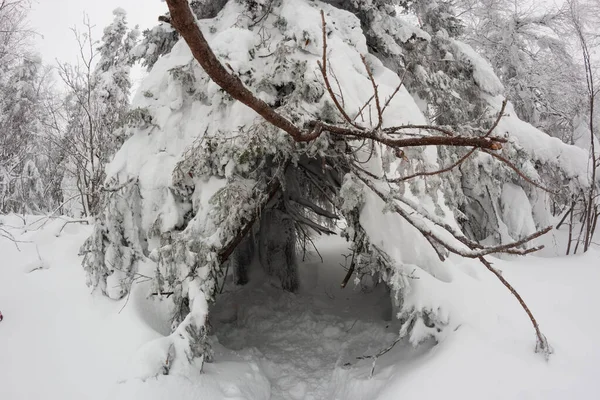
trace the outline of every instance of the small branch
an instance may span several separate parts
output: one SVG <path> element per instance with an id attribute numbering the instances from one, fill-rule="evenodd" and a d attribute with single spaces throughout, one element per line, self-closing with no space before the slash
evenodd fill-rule
<path id="1" fill-rule="evenodd" d="M 430 176 L 437 175 L 443 173 L 448 172 L 460 165 L 465 161 L 475 152 L 476 148 L 473 148 L 455 163 L 445 168 L 436 171 L 422 172 L 417 173 L 403 177 L 388 180 L 388 182 L 393 183 L 397 183 L 418 177 L 426 176 Z"/>
<path id="2" fill-rule="evenodd" d="M 81 220 L 76 220 L 66 221 L 62 226 L 58 233 L 54 236 L 59 237 L 64 229 L 68 224 L 79 223 L 84 223 L 88 225 L 89 225 L 89 221 L 86 219 L 79 219 Z"/>
<path id="3" fill-rule="evenodd" d="M 355 124 L 353 120 L 349 117 L 344 108 L 339 102 L 335 94 L 332 89 L 328 76 L 327 51 L 327 39 L 326 24 L 325 15 L 323 10 L 321 10 L 322 28 L 322 42 L 323 40 L 322 59 L 318 64 L 325 83 L 326 89 L 328 93 L 334 104 L 346 122 L 358 129 L 363 129 L 359 125 Z M 341 94 L 341 87 L 340 92 Z"/>
<path id="4" fill-rule="evenodd" d="M 168 298 L 173 295 L 174 295 L 174 292 L 170 291 L 172 292 L 156 292 L 149 294 L 152 296 L 166 296 Z"/>
<path id="5" fill-rule="evenodd" d="M 343 290 L 346 287 L 351 277 L 355 270 L 356 263 L 355 262 L 355 251 L 353 251 L 351 262 L 350 266 L 340 286 Z"/>
<path id="6" fill-rule="evenodd" d="M 431 130 L 440 132 L 448 136 L 456 136 L 456 133 L 452 131 L 441 126 L 433 125 L 422 125 L 408 124 L 406 125 L 391 127 L 383 129 L 384 132 L 390 134 L 397 134 L 399 131 L 407 129 L 416 129 Z"/>
<path id="7" fill-rule="evenodd" d="M 346 330 L 346 333 L 350 332 L 354 327 L 358 321 L 358 319 L 356 319 L 348 330 Z"/>
<path id="8" fill-rule="evenodd" d="M 562 218 L 558 224 L 557 224 L 555 229 L 560 229 L 560 228 L 568 216 L 573 213 L 575 205 L 575 203 L 574 201 L 569 209 Z"/>
<path id="9" fill-rule="evenodd" d="M 311 210 L 316 214 L 331 219 L 337 220 L 340 218 L 337 214 L 330 212 L 315 204 L 303 197 L 291 196 L 290 200 Z"/>
<path id="10" fill-rule="evenodd" d="M 408 71 L 408 65 L 407 65 L 404 72 L 402 76 L 399 84 L 396 88 L 392 94 L 387 100 L 382 109 L 382 115 L 384 114 L 386 110 L 390 103 L 399 91 L 403 85 Z"/>
<path id="11" fill-rule="evenodd" d="M 298 223 L 302 224 L 312 229 L 319 234 L 333 235 L 337 234 L 331 230 L 316 223 L 291 209 L 288 209 L 288 212 L 293 219 Z"/>
<path id="12" fill-rule="evenodd" d="M 543 353 L 546 359 L 548 359 L 549 355 L 553 353 L 553 350 L 549 344 L 545 336 L 542 334 L 537 321 L 519 293 L 514 288 L 482 255 L 479 259 L 483 265 L 499 279 L 506 288 L 510 291 L 520 304 L 527 314 L 535 330 L 537 339 L 535 351 Z"/>
<path id="13" fill-rule="evenodd" d="M 20 241 L 19 241 L 8 231 L 2 228 L 0 228 L 0 237 L 3 237 L 7 239 L 13 243 L 18 251 L 20 252 L 21 251 L 19 245 L 17 244 L 22 242 Z"/>
<path id="14" fill-rule="evenodd" d="M 356 121 L 357 118 L 362 115 L 362 113 L 366 107 L 370 104 L 374 97 L 374 95 L 372 95 L 359 110 L 353 119 L 353 121 Z M 364 122 L 364 117 L 363 120 Z"/>
<path id="15" fill-rule="evenodd" d="M 501 161 L 510 168 L 522 178 L 527 182 L 534 186 L 551 194 L 558 194 L 558 192 L 553 191 L 535 182 L 529 178 L 507 159 L 504 157 L 492 152 L 483 149 L 484 152 L 497 159 Z"/>
<path id="16" fill-rule="evenodd" d="M 379 352 L 377 354 L 357 357 L 357 359 L 361 360 L 366 359 L 373 359 L 372 369 L 371 370 L 370 374 L 370 378 L 372 378 L 374 373 L 375 368 L 378 358 L 389 352 L 389 351 L 393 349 L 396 344 L 402 340 L 402 337 L 398 336 L 389 346 L 383 349 Z"/>
<path id="17" fill-rule="evenodd" d="M 223 278 L 223 281 L 221 287 L 219 291 L 219 294 L 222 294 L 226 283 L 227 277 L 231 263 L 230 261 L 227 265 Z M 216 279 L 217 282 L 215 283 L 218 283 L 218 280 Z"/>
<path id="18" fill-rule="evenodd" d="M 489 137 L 497 127 L 500 121 L 504 114 L 508 99 L 504 99 L 502 103 L 502 105 L 497 117 L 495 121 L 486 134 L 485 137 Z"/>
<path id="19" fill-rule="evenodd" d="M 379 98 L 378 87 L 376 83 L 372 72 L 368 64 L 364 55 L 361 55 L 361 59 L 364 65 L 373 88 L 373 96 L 375 99 L 376 106 L 378 117 L 378 121 L 377 125 L 375 129 L 376 130 L 380 129 L 383 123 L 383 113 Z"/>
<path id="20" fill-rule="evenodd" d="M 323 264 L 324 260 L 322 256 L 314 242 L 311 238 L 310 236 L 304 228 L 300 223 L 296 222 L 296 227 L 302 232 L 304 241 L 308 241 L 309 242 L 320 259 Z M 304 245 L 304 249 L 303 262 L 305 259 L 306 253 L 306 249 Z"/>

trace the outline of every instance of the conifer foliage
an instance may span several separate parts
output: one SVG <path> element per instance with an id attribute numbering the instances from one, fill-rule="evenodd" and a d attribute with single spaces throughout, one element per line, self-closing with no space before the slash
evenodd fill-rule
<path id="1" fill-rule="evenodd" d="M 7 78 L 1 89 L 4 94 L 0 106 L 0 123 L 2 127 L 0 135 L 0 212 L 4 213 L 13 212 L 25 213 L 38 212 L 40 207 L 43 203 L 44 191 L 37 165 L 39 158 L 35 156 L 36 144 L 41 133 L 41 124 L 39 118 L 42 107 L 42 78 L 43 71 L 40 58 L 31 56 L 22 61 Z"/>
<path id="2" fill-rule="evenodd" d="M 441 339 L 453 323 L 439 297 L 431 296 L 433 281 L 451 282 L 456 256 L 481 262 L 514 295 L 528 315 L 536 332 L 536 350 L 548 356 L 550 347 L 525 301 L 485 257 L 493 253 L 526 254 L 541 248 L 531 242 L 544 233 L 551 214 L 546 203 L 550 195 L 565 205 L 570 190 L 589 187 L 585 160 L 565 163 L 579 158 L 580 150 L 552 138 L 516 117 L 512 105 L 504 100 L 505 87 L 490 64 L 460 38 L 464 29 L 448 2 L 420 2 L 329 0 L 202 1 L 168 0 L 170 13 L 160 17 L 160 26 L 145 32 L 143 42 L 132 52 L 151 69 L 135 99 L 124 134 L 128 137 L 107 170 L 108 185 L 105 207 L 93 236 L 84 244 L 84 264 L 91 282 L 113 298 L 124 297 L 143 271 L 152 270 L 153 295 L 174 303 L 173 334 L 156 344 L 165 352 L 165 364 L 155 373 L 179 373 L 192 367 L 199 368 L 211 357 L 207 321 L 209 304 L 214 301 L 232 264 L 237 284 L 246 282 L 248 262 L 256 255 L 263 268 L 289 292 L 297 288 L 296 256 L 314 234 L 342 234 L 351 244 L 352 254 L 344 287 L 354 276 L 377 275 L 390 287 L 402 326 L 400 335 L 417 344 L 428 338 Z M 419 26 L 407 16 L 421 15 Z M 545 153 L 535 147 L 544 142 Z"/>

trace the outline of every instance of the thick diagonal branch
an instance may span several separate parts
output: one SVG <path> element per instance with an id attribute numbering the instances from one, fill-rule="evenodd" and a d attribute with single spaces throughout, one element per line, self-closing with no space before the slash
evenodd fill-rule
<path id="1" fill-rule="evenodd" d="M 308 137 L 297 127 L 291 122 L 276 112 L 265 102 L 256 97 L 252 92 L 245 87 L 238 77 L 228 72 L 217 58 L 203 35 L 189 6 L 188 0 L 167 0 L 171 18 L 172 24 L 189 46 L 194 57 L 214 82 L 218 85 L 235 99 L 241 102 L 255 111 L 270 123 L 288 133 L 297 141 L 308 141 L 317 137 Z"/>

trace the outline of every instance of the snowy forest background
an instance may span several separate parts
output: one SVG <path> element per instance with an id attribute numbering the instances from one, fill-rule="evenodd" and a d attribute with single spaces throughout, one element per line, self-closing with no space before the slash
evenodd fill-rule
<path id="1" fill-rule="evenodd" d="M 261 318 L 261 307 L 285 321 L 286 315 L 274 305 L 264 306 L 242 284 L 255 282 L 257 263 L 275 286 L 300 297 L 276 297 L 300 314 L 307 291 L 305 258 L 336 259 L 338 290 L 326 293 L 325 302 L 352 289 L 386 299 L 355 300 L 356 321 L 340 330 L 350 333 L 363 314 L 390 307 L 391 336 L 378 325 L 358 326 L 353 351 L 364 354 L 338 367 L 345 370 L 358 359 L 367 363 L 362 372 L 334 372 L 335 397 L 308 373 L 305 386 L 278 381 L 266 392 L 258 372 L 225 365 L 225 378 L 234 381 L 245 372 L 253 377 L 240 395 L 220 387 L 226 398 L 380 398 L 394 395 L 392 372 L 377 384 L 375 365 L 397 353 L 418 365 L 421 355 L 395 345 L 430 349 L 481 316 L 461 299 L 461 293 L 483 294 L 490 283 L 470 284 L 487 273 L 504 292 L 511 313 L 521 313 L 529 328 L 518 351 L 530 352 L 550 364 L 567 343 L 543 331 L 550 314 L 541 321 L 523 294 L 501 270 L 513 261 L 533 264 L 532 282 L 581 272 L 552 272 L 556 262 L 597 266 L 600 169 L 600 1 L 568 0 L 559 4 L 501 0 L 215 0 L 169 0 L 153 28 L 143 31 L 128 25 L 126 12 L 120 8 L 98 38 L 93 35 L 93 17 L 72 30 L 78 62 L 46 62 L 36 54 L 27 22 L 30 0 L 0 0 L 0 239 L 20 247 L 30 243 L 23 235 L 51 226 L 56 240 L 71 226 L 81 226 L 77 249 L 69 249 L 94 293 L 125 305 L 139 293 L 161 334 L 146 341 L 136 357 L 136 379 L 164 376 L 193 377 L 230 357 L 219 341 L 237 345 L 235 322 Z M 133 89 L 131 68 L 141 65 L 145 71 L 140 86 Z M 27 272 L 48 267 L 37 243 L 37 259 Z M 203 34 L 198 35 L 182 11 L 191 10 Z M 582 398 L 594 398 L 592 383 L 578 387 Z M 342 334 L 329 326 L 322 333 L 334 343 Z M 138 387 L 121 398 L 136 398 L 150 392 Z M 272 382 L 278 368 L 261 365 Z M 560 261 L 533 261 L 532 253 Z M 493 309 L 498 295 L 479 307 Z M 239 303 L 250 307 L 243 319 Z M 243 360 L 261 358 L 248 352 Z M 258 324 L 252 333 L 266 334 Z M 486 336 L 502 336 L 492 329 Z"/>

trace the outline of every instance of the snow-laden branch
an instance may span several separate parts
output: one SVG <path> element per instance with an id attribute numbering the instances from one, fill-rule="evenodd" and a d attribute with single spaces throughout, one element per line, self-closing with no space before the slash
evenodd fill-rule
<path id="1" fill-rule="evenodd" d="M 377 86 L 367 66 L 367 72 L 373 84 L 378 113 L 378 122 L 375 128 L 362 127 L 352 122 L 344 111 L 347 125 L 335 125 L 316 120 L 308 124 L 307 128 L 300 128 L 276 111 L 246 88 L 240 79 L 228 71 L 215 55 L 200 29 L 187 0 L 167 0 L 172 24 L 189 46 L 194 57 L 213 81 L 235 99 L 241 102 L 256 112 L 268 122 L 287 133 L 297 142 L 309 142 L 316 139 L 326 132 L 342 136 L 364 139 L 369 139 L 393 148 L 421 146 L 442 146 L 473 147 L 492 150 L 501 149 L 506 139 L 498 137 L 469 137 L 456 135 L 430 136 L 397 139 L 389 136 L 409 127 L 404 126 L 387 128 L 382 132 L 381 127 L 383 110 L 378 97 Z M 423 125 L 422 129 L 440 131 L 439 127 Z M 326 76 L 326 56 L 321 65 L 322 72 Z M 338 109 L 342 109 L 341 105 L 337 102 Z M 329 84 L 328 90 L 332 91 Z"/>

